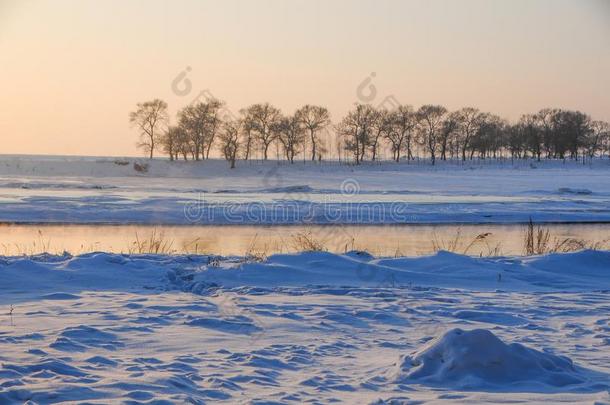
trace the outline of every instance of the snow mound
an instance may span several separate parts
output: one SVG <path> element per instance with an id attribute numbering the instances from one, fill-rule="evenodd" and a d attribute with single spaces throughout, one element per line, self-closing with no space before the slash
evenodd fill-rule
<path id="1" fill-rule="evenodd" d="M 585 195 L 590 195 L 594 193 L 591 190 L 583 188 L 576 188 L 562 187 L 558 189 L 558 193 L 561 194 L 566 194 Z"/>
<path id="2" fill-rule="evenodd" d="M 312 187 L 308 185 L 293 185 L 289 186 L 285 186 L 266 188 L 259 191 L 269 193 L 308 193 L 314 191 Z"/>
<path id="3" fill-rule="evenodd" d="M 505 388 L 509 385 L 526 383 L 531 384 L 558 387 L 581 383 L 586 380 L 575 367 L 569 358 L 541 352 L 516 343 L 506 344 L 489 330 L 481 329 L 466 331 L 457 328 L 448 331 L 444 335 L 429 342 L 421 349 L 409 355 L 402 356 L 395 366 L 392 377 L 397 383 L 416 382 L 452 386 L 467 389 L 478 389 L 496 386 Z"/>

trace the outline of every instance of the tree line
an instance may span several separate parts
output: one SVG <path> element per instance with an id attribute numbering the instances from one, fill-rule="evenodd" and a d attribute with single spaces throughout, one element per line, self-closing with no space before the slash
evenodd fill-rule
<path id="1" fill-rule="evenodd" d="M 592 157 L 610 152 L 610 126 L 607 122 L 594 120 L 588 115 L 579 111 L 545 108 L 533 114 L 525 114 L 516 122 L 512 123 L 496 115 L 470 107 L 450 111 L 439 105 L 424 105 L 416 109 L 408 105 L 401 105 L 391 111 L 366 104 L 357 104 L 336 125 L 332 124 L 329 111 L 323 106 L 305 105 L 291 114 L 285 114 L 269 103 L 254 104 L 241 110 L 236 118 L 228 113 L 222 101 L 212 98 L 186 106 L 177 113 L 176 125 L 169 125 L 168 104 L 158 99 L 138 104 L 136 110 L 129 114 L 130 121 L 140 132 L 139 146 L 152 158 L 156 150 L 164 153 L 172 160 L 197 160 L 208 159 L 212 150 L 217 149 L 234 169 L 237 159 L 249 160 L 256 150 L 268 161 L 272 145 L 291 164 L 298 155 L 314 160 L 323 160 L 329 148 L 320 136 L 328 129 L 336 134 L 337 148 L 356 163 L 379 160 L 381 150 L 388 150 L 395 162 L 414 159 L 416 153 L 424 153 L 434 166 L 437 160 L 509 157 L 515 158 L 558 159 Z"/>

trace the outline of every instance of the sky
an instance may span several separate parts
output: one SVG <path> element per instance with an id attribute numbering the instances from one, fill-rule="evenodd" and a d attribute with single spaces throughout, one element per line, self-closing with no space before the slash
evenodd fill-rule
<path id="1" fill-rule="evenodd" d="M 545 107 L 580 109 L 595 118 L 610 121 L 610 0 L 277 0 L 170 1 L 152 0 L 52 0 L 0 0 L 0 154 L 45 154 L 111 156 L 142 156 L 136 148 L 137 131 L 129 125 L 128 116 L 138 102 L 160 97 L 169 103 L 171 116 L 205 92 L 225 101 L 232 112 L 253 103 L 269 101 L 287 114 L 306 103 L 328 106 L 335 123 L 357 102 L 389 106 L 399 103 L 412 105 L 441 104 L 452 110 L 469 105 L 512 119 Z"/>

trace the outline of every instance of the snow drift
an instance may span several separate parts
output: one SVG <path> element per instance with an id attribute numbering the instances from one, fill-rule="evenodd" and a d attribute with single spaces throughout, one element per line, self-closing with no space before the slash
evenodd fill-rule
<path id="1" fill-rule="evenodd" d="M 478 329 L 467 331 L 456 328 L 433 340 L 414 353 L 401 357 L 395 367 L 393 378 L 394 382 L 419 382 L 470 389 L 479 389 L 492 386 L 500 386 L 505 387 L 519 383 L 534 384 L 544 384 L 545 386 L 560 387 L 584 382 L 586 378 L 577 369 L 569 358 L 550 354 L 532 349 L 517 343 L 507 344 L 487 329 Z"/>
<path id="2" fill-rule="evenodd" d="M 253 288 L 300 288 L 316 286 L 329 286 L 345 288 L 408 288 L 431 287 L 459 289 L 473 291 L 610 291 L 610 252 L 589 250 L 572 253 L 525 257 L 476 258 L 442 251 L 430 256 L 377 259 L 368 254 L 353 252 L 341 255 L 324 252 L 308 252 L 274 255 L 263 262 L 252 262 L 242 257 L 227 257 L 192 255 L 124 255 L 104 253 L 92 253 L 74 256 L 68 254 L 57 256 L 46 254 L 27 257 L 0 257 L 0 293 L 13 291 L 34 292 L 38 295 L 53 293 L 71 293 L 90 290 L 122 291 L 127 289 L 144 287 L 149 290 L 179 290 L 202 294 L 214 289 Z"/>
<path id="3" fill-rule="evenodd" d="M 610 292 L 610 252 L 585 251 L 576 253 L 529 257 L 475 258 L 444 252 L 429 256 L 379 259 L 360 251 L 340 255 L 316 252 L 273 256 L 261 263 L 238 257 L 92 254 L 78 256 L 45 254 L 29 257 L 0 257 L 0 403 L 53 402 L 240 403 L 247 392 L 255 403 L 368 403 L 381 397 L 383 403 L 458 401 L 465 403 L 526 402 L 608 403 L 610 367 L 608 299 Z M 428 337 L 441 335 L 449 325 L 463 329 L 490 328 L 508 341 L 534 342 L 574 358 L 576 367 L 569 359 L 501 341 L 487 330 L 466 332 L 452 331 L 431 342 Z M 392 365 L 398 357 L 425 343 L 426 347 Z"/>
<path id="4" fill-rule="evenodd" d="M 476 258 L 444 251 L 429 256 L 386 258 L 374 258 L 370 255 L 351 252 L 341 255 L 325 252 L 305 252 L 294 254 L 280 254 L 271 256 L 263 263 L 230 263 L 203 267 L 188 275 L 194 286 L 200 287 L 209 284 L 230 288 L 243 286 L 266 287 L 340 286 L 382 288 L 407 287 L 430 287 L 453 288 L 482 291 L 508 290 L 512 291 L 577 290 L 601 290 L 610 289 L 610 251 L 585 250 L 573 253 L 525 257 Z"/>

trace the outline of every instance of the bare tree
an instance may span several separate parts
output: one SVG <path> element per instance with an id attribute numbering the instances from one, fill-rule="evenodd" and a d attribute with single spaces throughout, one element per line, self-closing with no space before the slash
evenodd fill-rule
<path id="1" fill-rule="evenodd" d="M 391 125 L 388 131 L 385 135 L 387 140 L 391 143 L 391 147 L 395 161 L 399 162 L 402 150 L 406 149 L 408 159 L 412 159 L 412 148 L 411 146 L 414 130 L 417 124 L 417 119 L 412 106 L 404 105 L 391 112 L 388 118 Z"/>
<path id="2" fill-rule="evenodd" d="M 277 133 L 271 130 L 272 126 L 275 125 L 281 116 L 280 110 L 268 103 L 261 104 L 255 104 L 247 108 L 246 113 L 249 118 L 256 137 L 262 148 L 264 160 L 268 160 L 268 151 L 269 147 L 274 140 L 277 134 Z"/>
<path id="3" fill-rule="evenodd" d="M 309 136 L 311 143 L 311 159 L 313 162 L 316 158 L 317 149 L 320 142 L 319 133 L 327 127 L 330 123 L 330 115 L 328 111 L 325 107 L 310 105 L 305 105 L 296 112 L 295 114 L 307 130 L 309 132 Z"/>
<path id="4" fill-rule="evenodd" d="M 501 140 L 505 132 L 506 124 L 500 117 L 489 113 L 481 113 L 477 132 L 470 142 L 470 156 L 471 160 L 476 150 L 479 154 L 479 157 L 484 158 L 488 157 L 491 153 L 495 153 L 497 149 L 501 147 L 497 140 Z"/>
<path id="5" fill-rule="evenodd" d="M 430 155 L 432 165 L 438 160 L 457 157 L 473 159 L 475 154 L 482 159 L 508 155 L 514 158 L 536 157 L 539 161 L 544 157 L 566 159 L 593 158 L 601 152 L 602 157 L 610 150 L 610 130 L 606 122 L 592 120 L 590 116 L 579 111 L 545 108 L 534 114 L 524 114 L 514 126 L 498 116 L 468 107 L 449 113 L 444 107 L 437 105 L 423 105 L 416 112 L 409 105 L 399 106 L 393 111 L 379 110 L 367 104 L 357 104 L 335 127 L 338 136 L 335 140 L 340 160 L 351 153 L 357 165 L 369 156 L 374 161 L 379 159 L 379 151 L 388 146 L 392 151 L 392 159 L 399 163 L 402 153 L 406 151 L 407 160 L 412 160 L 414 151 L 423 150 Z M 219 149 L 233 167 L 238 156 L 249 160 L 255 147 L 260 147 L 266 161 L 269 147 L 274 145 L 279 160 L 282 152 L 291 163 L 300 152 L 306 160 L 310 150 L 312 160 L 320 160 L 327 150 L 319 135 L 330 125 L 330 115 L 325 107 L 306 105 L 297 110 L 294 115 L 283 117 L 279 109 L 267 103 L 255 104 L 240 111 L 241 117 L 238 123 L 230 116 L 225 116 L 224 103 L 212 98 L 183 108 L 178 114 L 178 125 L 168 127 L 167 104 L 160 99 L 137 104 L 137 110 L 129 114 L 130 123 L 138 128 L 140 137 L 139 145 L 152 159 L 156 149 L 165 152 L 171 160 L 208 159 L 215 144 L 220 139 Z"/>
<path id="6" fill-rule="evenodd" d="M 209 155 L 212 148 L 218 132 L 222 126 L 223 123 L 222 118 L 222 109 L 225 103 L 216 99 L 211 99 L 207 101 L 208 115 L 208 119 L 206 127 L 205 146 L 205 158 L 209 160 Z"/>
<path id="7" fill-rule="evenodd" d="M 593 121 L 591 124 L 591 131 L 584 141 L 584 145 L 586 153 L 591 158 L 593 158 L 598 150 L 601 150 L 606 141 L 610 136 L 610 126 L 607 122 L 601 121 Z"/>
<path id="8" fill-rule="evenodd" d="M 192 146 L 191 153 L 194 160 L 200 160 L 200 157 L 203 153 L 203 148 L 207 122 L 209 117 L 207 115 L 208 111 L 206 103 L 198 103 L 193 105 L 189 105 L 184 108 L 178 113 L 179 125 L 188 133 Z"/>
<path id="9" fill-rule="evenodd" d="M 178 155 L 182 156 L 185 161 L 188 160 L 188 155 L 194 155 L 194 147 L 190 136 L 186 129 L 182 126 L 178 124 L 177 129 L 174 135 L 175 148 L 176 154 L 177 159 Z"/>
<path id="10" fill-rule="evenodd" d="M 478 109 L 470 107 L 466 107 L 461 109 L 456 113 L 459 120 L 458 137 L 458 141 L 461 145 L 461 150 L 462 160 L 465 161 L 467 151 L 473 138 L 477 132 L 480 124 L 481 117 L 481 113 Z"/>
<path id="11" fill-rule="evenodd" d="M 539 119 L 537 115 L 531 114 L 526 114 L 521 116 L 519 123 L 522 129 L 526 148 L 536 157 L 538 161 L 540 161 L 544 142 L 543 141 L 544 132 L 539 123 Z"/>
<path id="12" fill-rule="evenodd" d="M 178 126 L 169 126 L 166 131 L 162 136 L 160 140 L 160 143 L 163 149 L 163 152 L 169 155 L 170 161 L 177 160 L 179 152 L 179 145 L 181 140 L 181 136 L 182 128 Z"/>
<path id="13" fill-rule="evenodd" d="M 553 123 L 553 130 L 556 144 L 558 149 L 557 154 L 559 158 L 564 158 L 567 152 L 571 159 L 578 159 L 579 149 L 592 130 L 591 125 L 591 118 L 586 114 L 579 111 L 561 110 L 557 110 L 552 119 Z"/>
<path id="14" fill-rule="evenodd" d="M 202 158 L 209 158 L 209 154 L 218 131 L 222 123 L 221 116 L 221 110 L 224 104 L 220 101 L 216 99 L 210 99 L 205 102 L 201 102 L 187 106 L 180 111 L 178 115 L 179 123 L 182 128 L 187 131 L 191 139 L 193 149 L 192 153 L 195 160 Z"/>
<path id="15" fill-rule="evenodd" d="M 515 125 L 510 125 L 507 129 L 505 144 L 506 148 L 509 150 L 511 158 L 521 158 L 522 153 L 524 146 L 523 138 L 522 134 L 522 130 L 518 124 L 513 124 Z"/>
<path id="16" fill-rule="evenodd" d="M 244 160 L 248 160 L 250 157 L 251 151 L 255 140 L 255 136 L 254 132 L 255 128 L 255 122 L 252 114 L 249 109 L 241 109 L 240 113 L 242 117 L 241 120 L 241 129 L 243 136 L 244 140 L 243 145 L 243 154 Z"/>
<path id="17" fill-rule="evenodd" d="M 602 156 L 607 153 L 609 158 L 610 158 L 610 123 L 606 122 L 605 121 L 603 125 L 607 128 L 605 133 L 606 134 L 602 136 L 602 141 L 600 147 L 600 151 L 602 152 Z"/>
<path id="18" fill-rule="evenodd" d="M 159 98 L 153 100 L 137 104 L 137 110 L 129 114 L 129 119 L 131 124 L 137 126 L 140 132 L 140 141 L 137 145 L 149 153 L 149 158 L 152 159 L 157 142 L 168 122 L 167 103 Z"/>
<path id="19" fill-rule="evenodd" d="M 550 108 L 546 108 L 539 111 L 535 116 L 542 133 L 543 142 L 543 146 L 545 150 L 547 158 L 551 156 L 554 149 L 553 141 L 554 143 L 553 131 L 552 118 L 556 111 Z"/>
<path id="20" fill-rule="evenodd" d="M 447 148 L 452 142 L 452 137 L 454 137 L 460 124 L 460 112 L 455 111 L 448 114 L 444 120 L 441 127 L 440 134 L 440 148 L 441 160 L 446 160 Z"/>
<path id="21" fill-rule="evenodd" d="M 238 120 L 232 120 L 223 123 L 222 130 L 219 135 L 221 151 L 226 160 L 230 162 L 230 167 L 231 169 L 235 168 L 236 161 L 241 144 L 240 142 L 242 122 Z"/>
<path id="22" fill-rule="evenodd" d="M 272 129 L 276 134 L 276 138 L 280 141 L 287 159 L 290 163 L 294 163 L 294 158 L 305 139 L 305 129 L 299 117 L 295 114 L 294 116 L 283 117 L 273 124 Z"/>
<path id="23" fill-rule="evenodd" d="M 440 142 L 440 133 L 442 126 L 444 117 L 447 112 L 445 107 L 438 105 L 422 105 L 417 112 L 418 124 L 420 136 L 420 143 L 425 146 L 430 154 L 432 165 L 434 165 Z"/>
<path id="24" fill-rule="evenodd" d="M 353 153 L 356 164 L 360 164 L 363 160 L 366 149 L 370 142 L 370 137 L 376 113 L 372 106 L 364 104 L 357 104 L 355 108 L 339 123 L 336 129 L 338 134 L 345 139 L 344 148 Z"/>
<path id="25" fill-rule="evenodd" d="M 384 109 L 380 109 L 375 111 L 373 119 L 371 131 L 371 135 L 369 141 L 369 145 L 371 152 L 371 160 L 374 161 L 376 160 L 381 140 L 386 138 L 387 134 L 391 132 L 391 128 L 392 124 L 390 120 L 390 115 L 388 111 Z"/>

